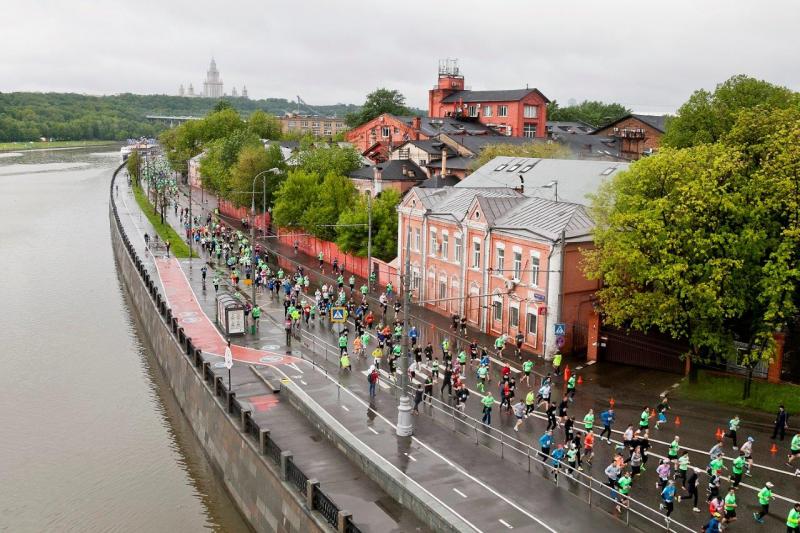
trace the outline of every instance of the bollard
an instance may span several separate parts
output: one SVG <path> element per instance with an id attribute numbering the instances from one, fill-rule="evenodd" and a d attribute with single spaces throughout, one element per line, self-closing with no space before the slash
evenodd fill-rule
<path id="1" fill-rule="evenodd" d="M 293 454 L 289 451 L 281 451 L 280 464 L 281 478 L 284 482 L 288 480 L 288 460 L 292 458 Z"/>
<path id="2" fill-rule="evenodd" d="M 232 414 L 233 410 L 234 399 L 237 394 L 233 391 L 228 390 L 230 391 L 227 391 L 227 412 Z"/>
<path id="3" fill-rule="evenodd" d="M 306 504 L 309 509 L 314 510 L 313 499 L 314 501 L 314 491 L 318 490 L 320 483 L 315 479 L 308 479 L 306 482 Z"/>
<path id="4" fill-rule="evenodd" d="M 248 427 L 250 420 L 251 415 L 251 411 L 243 409 L 240 414 L 241 428 L 244 433 L 248 433 Z"/>
<path id="5" fill-rule="evenodd" d="M 352 517 L 352 513 L 348 511 L 344 510 L 340 510 L 338 514 L 337 529 L 337 533 L 345 533 L 348 522 Z"/>
<path id="6" fill-rule="evenodd" d="M 266 455 L 267 451 L 267 443 L 269 438 L 270 430 L 266 429 L 259 429 L 259 447 L 261 455 Z"/>
<path id="7" fill-rule="evenodd" d="M 186 340 L 186 353 L 187 355 L 191 355 L 194 350 L 194 346 L 192 342 L 191 337 L 187 337 Z"/>

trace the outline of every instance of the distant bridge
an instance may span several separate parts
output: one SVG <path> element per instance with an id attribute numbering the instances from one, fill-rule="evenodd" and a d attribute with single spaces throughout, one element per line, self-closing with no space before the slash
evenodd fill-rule
<path id="1" fill-rule="evenodd" d="M 146 115 L 146 119 L 150 121 L 159 123 L 172 127 L 183 123 L 190 120 L 199 120 L 203 117 L 187 116 L 174 116 L 152 115 Z"/>

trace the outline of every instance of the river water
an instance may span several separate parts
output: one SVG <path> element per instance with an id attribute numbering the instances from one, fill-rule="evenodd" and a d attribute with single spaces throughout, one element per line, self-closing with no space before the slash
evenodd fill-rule
<path id="1" fill-rule="evenodd" d="M 198 531 L 247 531 L 247 527 L 213 472 L 144 342 L 116 270 L 110 240 L 107 191 L 112 170 L 119 158 L 116 149 L 101 154 L 86 150 L 39 152 L 13 156 L 0 153 L 0 336 L 2 340 L 0 384 L 0 531 Z"/>

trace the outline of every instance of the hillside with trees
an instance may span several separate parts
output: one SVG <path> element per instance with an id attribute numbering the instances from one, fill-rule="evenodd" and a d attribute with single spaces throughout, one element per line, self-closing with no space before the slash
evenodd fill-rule
<path id="1" fill-rule="evenodd" d="M 257 100 L 238 98 L 217 99 L 160 95 L 146 95 L 124 94 L 109 96 L 95 96 L 67 93 L 38 93 L 16 92 L 12 93 L 0 93 L 0 142 L 11 141 L 34 141 L 43 137 L 58 140 L 122 140 L 144 136 L 153 137 L 165 130 L 164 126 L 148 121 L 145 117 L 149 115 L 190 116 L 203 116 L 209 113 L 219 101 L 225 101 L 245 117 L 259 110 L 271 115 L 280 115 L 295 110 L 296 104 L 285 99 L 276 98 Z M 348 104 L 314 106 L 321 114 L 342 116 L 360 111 L 360 107 Z"/>

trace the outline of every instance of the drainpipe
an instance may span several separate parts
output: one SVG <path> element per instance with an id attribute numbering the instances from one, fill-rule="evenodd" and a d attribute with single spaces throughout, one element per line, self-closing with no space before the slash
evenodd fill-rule
<path id="1" fill-rule="evenodd" d="M 467 267 L 467 263 L 469 255 L 469 251 L 466 240 L 467 234 L 466 225 L 462 223 L 460 226 L 461 230 L 462 251 L 461 270 L 461 284 L 460 288 L 462 297 L 460 305 L 460 316 L 465 316 L 466 308 L 466 299 L 469 295 L 468 284 L 466 283 Z"/>
<path id="2" fill-rule="evenodd" d="M 428 227 L 428 220 L 427 213 L 423 212 L 422 216 L 421 231 L 421 266 L 422 269 L 421 274 L 420 301 L 424 301 L 428 298 L 427 289 L 427 282 L 428 278 L 427 265 Z"/>
<path id="3" fill-rule="evenodd" d="M 489 269 L 490 251 L 488 245 L 491 232 L 491 228 L 487 228 L 486 234 L 484 238 L 483 249 L 484 256 L 483 279 L 483 286 L 481 292 L 485 295 L 481 297 L 483 301 L 481 331 L 488 334 L 488 306 L 489 298 L 488 294 L 489 282 L 488 267 Z"/>
<path id="4" fill-rule="evenodd" d="M 565 237 L 565 231 L 562 230 L 559 240 L 553 241 L 549 255 L 547 264 L 548 274 L 546 280 L 545 292 L 547 297 L 546 303 L 548 311 L 545 316 L 546 318 L 546 324 L 544 330 L 543 345 L 545 356 L 545 360 L 551 360 L 555 350 L 555 346 L 550 346 L 548 342 L 549 332 L 552 325 L 556 323 L 560 322 L 561 316 L 563 289 L 564 259 Z M 551 261 L 556 249 L 556 245 L 560 243 L 559 258 L 561 263 L 559 267 L 559 291 L 553 304 L 555 308 L 553 313 L 550 312 L 551 305 L 550 292 L 550 278 L 554 271 Z M 552 315 L 554 320 L 549 320 Z"/>

